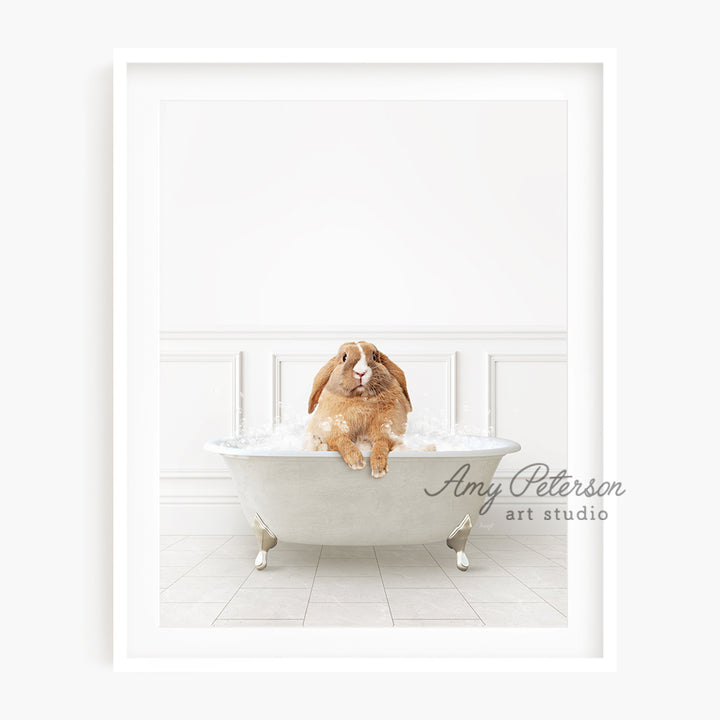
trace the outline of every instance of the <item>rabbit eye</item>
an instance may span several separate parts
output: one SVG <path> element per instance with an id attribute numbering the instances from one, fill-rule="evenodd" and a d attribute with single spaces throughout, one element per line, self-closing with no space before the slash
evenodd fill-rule
<path id="1" fill-rule="evenodd" d="M 376 361 L 377 360 L 377 356 L 375 352 L 373 352 L 372 357 L 373 361 Z"/>
<path id="2" fill-rule="evenodd" d="M 343 357 L 343 362 L 346 362 L 347 356 L 347 354 L 344 354 Z"/>

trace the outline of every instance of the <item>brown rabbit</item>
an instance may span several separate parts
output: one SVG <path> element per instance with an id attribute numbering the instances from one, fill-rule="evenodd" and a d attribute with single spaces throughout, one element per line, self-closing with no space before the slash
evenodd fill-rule
<path id="1" fill-rule="evenodd" d="M 370 464 L 373 477 L 380 478 L 387 474 L 388 452 L 400 445 L 407 426 L 407 414 L 412 408 L 403 371 L 370 342 L 351 342 L 341 345 L 336 356 L 326 363 L 315 378 L 308 406 L 309 414 L 317 408 L 307 428 L 304 445 L 305 449 L 319 450 L 326 449 L 338 451 L 350 469 L 361 469 L 365 467 L 365 461 L 356 443 L 368 442 L 372 445 Z"/>

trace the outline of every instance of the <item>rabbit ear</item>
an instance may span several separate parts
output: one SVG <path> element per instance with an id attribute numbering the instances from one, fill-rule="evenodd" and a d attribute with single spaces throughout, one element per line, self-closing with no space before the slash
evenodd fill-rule
<path id="1" fill-rule="evenodd" d="M 378 360 L 391 374 L 399 383 L 406 398 L 410 406 L 410 410 L 412 410 L 412 405 L 409 397 L 405 375 L 401 368 L 393 362 L 383 353 L 378 350 L 377 355 Z"/>
<path id="2" fill-rule="evenodd" d="M 337 363 L 337 356 L 334 356 L 325 364 L 317 374 L 314 380 L 312 389 L 308 404 L 308 413 L 312 413 L 318 405 L 319 398 L 329 379 Z"/>

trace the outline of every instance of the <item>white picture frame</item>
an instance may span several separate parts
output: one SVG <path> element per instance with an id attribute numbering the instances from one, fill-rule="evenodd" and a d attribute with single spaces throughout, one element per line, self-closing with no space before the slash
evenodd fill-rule
<path id="1" fill-rule="evenodd" d="M 594 529 L 569 523 L 568 573 L 572 610 L 567 629 L 482 629 L 482 635 L 449 629 L 382 629 L 234 628 L 229 631 L 159 628 L 153 620 L 157 605 L 157 588 L 149 585 L 157 569 L 139 541 L 157 534 L 158 488 L 142 482 L 152 468 L 154 433 L 148 433 L 147 446 L 139 447 L 127 431 L 131 424 L 152 423 L 152 413 L 139 415 L 140 393 L 151 394 L 157 379 L 157 309 L 147 303 L 157 285 L 157 267 L 150 251 L 143 264 L 144 295 L 128 284 L 134 256 L 128 257 L 128 236 L 137 230 L 128 214 L 128 77 L 131 66 L 143 64 L 184 67 L 255 63 L 312 65 L 332 63 L 378 63 L 453 64 L 522 65 L 531 70 L 523 87 L 495 85 L 492 96 L 564 99 L 568 104 L 568 349 L 569 465 L 579 477 L 602 469 L 604 479 L 616 479 L 616 412 L 615 53 L 610 50 L 189 50 L 131 49 L 115 51 L 114 75 L 114 665 L 118 671 L 264 671 L 311 670 L 334 671 L 458 671 L 451 658 L 461 659 L 463 671 L 612 671 L 616 663 L 616 502 L 612 496 L 605 498 L 608 519 Z M 602 76 L 602 96 L 599 106 L 572 67 L 592 65 Z M 182 92 L 177 76 L 173 92 Z M 144 353 L 134 352 L 143 339 Z M 138 323 L 140 303 L 144 319 Z"/>

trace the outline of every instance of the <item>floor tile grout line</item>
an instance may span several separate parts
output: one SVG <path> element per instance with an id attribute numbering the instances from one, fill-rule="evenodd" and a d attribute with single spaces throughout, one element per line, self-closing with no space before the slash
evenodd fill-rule
<path id="1" fill-rule="evenodd" d="M 537 593 L 518 577 L 513 573 L 511 568 L 496 561 L 501 568 L 510 574 L 510 576 L 514 578 L 532 592 L 543 602 L 548 603 Z M 520 542 L 514 539 L 517 536 L 508 536 L 516 542 Z M 520 567 L 529 567 L 527 566 L 517 566 Z"/>
<path id="2" fill-rule="evenodd" d="M 511 568 L 504 565 L 492 558 L 489 558 L 502 569 L 507 572 L 515 579 L 536 595 L 540 599 L 537 601 L 499 601 L 502 602 L 522 602 L 543 603 L 554 607 L 537 593 L 534 588 L 531 588 L 512 572 Z M 480 618 L 485 626 L 486 623 L 479 615 L 468 599 L 465 596 L 461 588 L 457 586 L 452 576 L 447 573 L 446 574 L 453 584 L 473 610 Z M 518 566 L 521 567 L 557 567 L 555 566 Z M 514 539 L 511 535 L 507 537 Z M 486 577 L 492 577 L 491 575 Z M 496 600 L 491 602 L 497 602 Z"/>
<path id="3" fill-rule="evenodd" d="M 319 601 L 314 601 L 313 604 L 318 605 L 341 606 L 350 604 L 355 605 L 361 604 L 366 605 L 381 605 L 385 604 L 382 600 L 366 600 L 364 601 L 358 600 L 340 601 L 324 600 Z"/>
<path id="4" fill-rule="evenodd" d="M 316 580 L 319 565 L 322 555 L 323 545 L 320 545 L 320 549 L 318 553 L 317 561 L 315 566 L 315 570 L 313 576 L 302 620 L 302 626 L 305 627 L 305 623 L 310 602 L 313 593 L 315 580 Z"/>
<path id="5" fill-rule="evenodd" d="M 517 539 L 520 537 L 529 538 L 527 537 L 548 538 L 553 538 L 554 543 L 546 543 L 547 544 L 559 544 L 564 542 L 558 538 L 564 538 L 564 541 L 567 542 L 567 535 L 563 536 L 557 536 L 541 534 L 536 535 L 512 535 L 508 537 L 514 541 L 527 546 L 530 546 L 531 543 Z M 534 543 L 538 545 L 546 544 L 544 543 Z"/>
<path id="6" fill-rule="evenodd" d="M 167 605 L 211 605 L 224 604 L 224 601 L 220 600 L 195 600 L 169 601 L 165 600 L 160 604 Z"/>
<path id="7" fill-rule="evenodd" d="M 551 566 L 535 565 L 523 565 L 514 565 L 505 567 L 506 570 L 523 582 L 522 579 L 512 570 L 519 570 L 517 569 L 528 570 L 542 571 L 545 570 L 565 570 L 567 569 L 560 566 L 555 565 Z M 567 572 L 564 573 L 566 580 L 567 578 Z"/>
<path id="8" fill-rule="evenodd" d="M 477 618 L 482 622 L 483 626 L 486 624 L 484 620 L 475 609 L 472 605 L 468 599 L 462 592 L 459 588 L 457 590 L 463 600 L 470 608 Z"/>
<path id="9" fill-rule="evenodd" d="M 180 538 L 169 545 L 160 549 L 159 552 L 162 552 L 171 548 L 175 545 L 188 537 L 191 537 L 188 535 L 184 535 L 186 536 L 180 536 Z"/>
<path id="10" fill-rule="evenodd" d="M 186 535 L 181 537 L 181 539 L 172 544 L 172 545 L 162 549 L 160 553 L 171 549 L 178 543 L 189 538 L 198 537 L 213 537 L 211 536 L 190 535 Z M 231 541 L 235 536 L 230 535 L 226 540 L 216 547 L 209 551 L 207 551 L 209 555 L 214 553 Z M 186 552 L 204 552 L 201 550 L 193 551 L 189 550 Z"/>
<path id="11" fill-rule="evenodd" d="M 431 555 L 436 564 L 450 580 L 452 584 L 454 589 L 459 593 L 463 600 L 470 608 L 475 615 L 483 624 L 485 627 L 485 622 L 479 615 L 469 602 L 460 589 L 456 585 L 451 577 L 446 573 L 444 569 L 440 564 L 435 557 Z M 452 552 L 452 548 L 448 547 L 448 551 Z M 429 550 L 424 546 L 426 550 L 429 554 Z"/>
<path id="12" fill-rule="evenodd" d="M 187 574 L 193 570 L 205 561 L 214 551 L 210 551 L 195 564 L 190 567 L 172 583 L 166 588 L 160 589 L 159 601 L 163 603 L 162 596 L 161 598 L 162 593 L 171 588 L 180 580 L 187 576 Z M 164 566 L 167 567 L 174 567 L 172 566 Z"/>
<path id="13" fill-rule="evenodd" d="M 551 590 L 563 590 L 561 591 L 567 592 L 567 588 L 566 587 L 556 586 L 550 586 L 546 587 L 538 586 L 534 586 L 530 588 L 530 589 L 542 591 Z M 550 601 L 545 601 L 548 602 Z"/>
<path id="14" fill-rule="evenodd" d="M 549 560 L 557 565 L 559 565 L 554 558 L 549 558 L 541 553 L 539 550 L 536 550 L 526 543 L 520 541 L 520 540 L 515 539 L 519 536 L 510 536 L 514 541 L 526 547 L 536 553 L 542 555 L 545 559 Z M 567 557 L 567 545 L 564 549 L 565 551 L 565 557 Z M 542 536 L 545 537 L 556 537 L 554 536 Z"/>
<path id="15" fill-rule="evenodd" d="M 384 594 L 386 599 L 386 603 L 390 617 L 391 621 L 391 627 L 395 627 L 395 619 L 393 615 L 387 592 L 388 588 L 385 586 L 385 582 L 380 564 L 377 555 L 376 546 L 372 546 L 373 552 L 373 556 L 377 565 Z"/>
<path id="16" fill-rule="evenodd" d="M 526 588 L 533 592 L 538 598 L 538 600 L 487 600 L 471 601 L 477 604 L 482 603 L 505 604 L 540 604 L 551 605 L 547 601 L 542 598 L 530 588 Z M 462 589 L 458 588 L 458 590 L 468 604 L 471 604 Z M 473 607 L 473 610 L 477 613 Z"/>
<path id="17" fill-rule="evenodd" d="M 528 547 L 529 548 L 521 550 L 518 552 L 527 554 L 530 553 L 534 555 L 539 555 L 543 560 L 547 560 L 554 564 L 556 558 L 551 558 L 547 557 L 538 551 Z M 490 550 L 489 552 L 497 554 L 505 552 L 508 553 L 514 553 L 518 551 L 513 550 Z M 494 559 L 492 555 L 488 555 L 492 561 Z"/>
<path id="18" fill-rule="evenodd" d="M 189 538 L 212 537 L 216 537 L 218 536 L 206 535 L 185 535 L 178 540 L 174 542 L 170 545 L 161 549 L 160 548 L 160 552 L 170 550 L 174 547 L 179 543 Z M 215 552 L 232 540 L 233 537 L 237 537 L 232 535 L 226 537 L 228 538 L 210 551 L 211 553 Z M 191 550 L 187 550 L 187 552 L 202 552 L 202 550 L 195 551 Z"/>
<path id="19" fill-rule="evenodd" d="M 540 598 L 543 602 L 547 603 L 547 601 L 538 594 L 535 589 L 531 587 L 519 577 L 513 573 L 511 568 L 505 568 L 515 579 Z M 519 567 L 539 567 L 537 566 L 516 566 Z M 567 579 L 567 571 L 565 574 Z"/>
<path id="20" fill-rule="evenodd" d="M 253 563 L 253 567 L 251 570 L 243 580 L 224 606 L 210 624 L 210 627 L 214 626 L 214 624 L 220 617 L 232 600 L 236 597 L 238 593 L 244 586 L 247 581 L 252 575 L 255 569 Z M 233 535 L 229 538 L 227 542 L 220 546 L 221 547 L 228 543 L 235 537 L 241 537 Z M 246 558 L 236 558 L 239 559 L 248 559 Z M 245 537 L 253 537 L 251 536 L 242 536 Z"/>
<path id="21" fill-rule="evenodd" d="M 545 602 L 555 609 L 567 619 L 567 613 L 562 610 L 553 603 L 547 600 L 545 600 Z M 565 588 L 540 588 L 538 589 L 545 590 L 550 590 L 557 589 L 564 590 L 567 594 L 567 589 Z"/>
<path id="22" fill-rule="evenodd" d="M 204 561 L 210 555 L 214 553 L 226 544 L 232 538 L 230 538 L 211 550 L 207 551 L 200 550 L 194 551 L 193 550 L 181 551 L 179 552 L 206 552 L 206 554 L 199 562 Z M 161 550 L 159 554 L 166 551 L 171 549 L 176 543 L 174 543 L 173 546 L 170 546 Z M 181 541 L 190 537 L 199 537 L 197 536 L 191 536 L 189 535 L 176 542 L 181 542 Z M 172 566 L 164 566 L 167 567 L 174 567 Z M 191 569 L 197 566 L 195 565 Z"/>
<path id="23" fill-rule="evenodd" d="M 219 550 L 229 543 L 237 536 L 231 535 L 230 535 L 226 541 L 213 550 L 214 553 L 218 550 Z"/>
<path id="24" fill-rule="evenodd" d="M 553 603 L 547 600 L 545 600 L 546 603 L 552 607 L 567 619 L 567 612 L 565 612 L 558 607 Z M 555 589 L 567 590 L 564 588 L 538 588 L 542 590 Z"/>
<path id="25" fill-rule="evenodd" d="M 520 540 L 519 537 L 553 538 L 553 542 L 545 544 L 552 545 L 562 544 L 561 540 L 556 539 L 556 536 L 544 535 L 529 536 L 513 535 L 503 536 L 502 539 L 522 545 L 526 547 L 531 547 L 532 543 L 530 543 L 525 540 Z M 478 536 L 469 540 L 470 542 L 479 541 L 482 539 L 490 540 L 495 539 L 501 539 L 501 536 L 495 536 L 487 535 L 485 536 Z M 542 545 L 543 543 L 538 544 Z"/>
<path id="26" fill-rule="evenodd" d="M 473 604 L 491 604 L 514 605 L 547 605 L 551 604 L 542 599 L 536 600 L 509 600 L 485 599 L 487 600 L 467 601 Z"/>
<path id="27" fill-rule="evenodd" d="M 220 617 L 230 603 L 237 595 L 239 591 L 243 588 L 249 577 L 251 577 L 255 569 L 253 564 L 253 567 L 246 577 L 242 581 L 236 590 L 228 600 L 220 611 L 215 618 L 211 621 L 210 627 L 214 626 L 214 624 Z"/>

